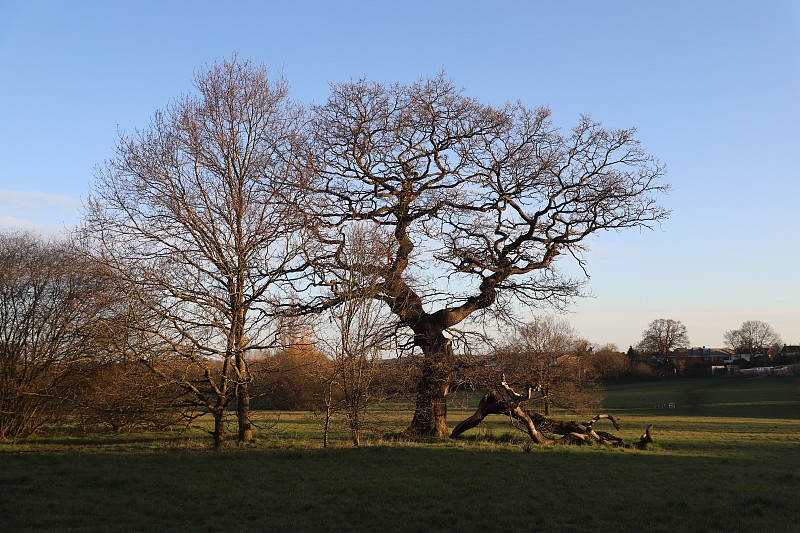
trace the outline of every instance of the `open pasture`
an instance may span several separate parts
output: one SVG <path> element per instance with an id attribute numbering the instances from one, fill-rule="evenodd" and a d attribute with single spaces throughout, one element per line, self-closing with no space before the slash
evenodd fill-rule
<path id="1" fill-rule="evenodd" d="M 566 530 L 635 531 L 796 531 L 800 513 L 797 502 L 800 483 L 800 383 L 794 378 L 753 380 L 689 380 L 610 387 L 605 405 L 620 419 L 625 440 L 635 440 L 647 423 L 655 424 L 656 446 L 644 451 L 586 447 L 538 447 L 529 445 L 526 436 L 500 417 L 469 432 L 463 440 L 426 443 L 403 443 L 373 438 L 361 449 L 348 449 L 345 429 L 337 426 L 333 449 L 321 449 L 320 423 L 307 413 L 263 413 L 256 444 L 212 454 L 208 436 L 196 429 L 189 432 L 127 435 L 87 435 L 66 430 L 0 446 L 0 529 L 11 531 L 426 531 L 561 531 Z M 386 429 L 403 428 L 408 412 L 381 412 Z M 450 413 L 451 426 L 469 414 L 467 405 Z M 673 403 L 675 408 L 655 408 Z"/>

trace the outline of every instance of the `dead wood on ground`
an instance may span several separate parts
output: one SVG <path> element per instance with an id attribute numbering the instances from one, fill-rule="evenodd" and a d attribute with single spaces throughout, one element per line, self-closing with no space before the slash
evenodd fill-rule
<path id="1" fill-rule="evenodd" d="M 605 431 L 596 430 L 593 425 L 600 420 L 609 420 L 617 431 L 621 428 L 618 422 L 611 414 L 599 414 L 586 422 L 562 421 L 553 419 L 523 408 L 521 404 L 531 399 L 536 388 L 528 386 L 525 394 L 518 393 L 509 386 L 504 375 L 501 384 L 502 390 L 492 390 L 482 397 L 475 413 L 457 425 L 449 437 L 455 439 L 465 432 L 477 426 L 489 415 L 504 415 L 522 423 L 533 441 L 543 445 L 568 444 L 586 444 L 595 442 L 616 447 L 633 447 L 642 450 L 654 441 L 652 435 L 652 424 L 647 427 L 644 433 L 637 442 L 627 443 L 621 438 Z M 550 435 L 561 435 L 556 437 Z"/>

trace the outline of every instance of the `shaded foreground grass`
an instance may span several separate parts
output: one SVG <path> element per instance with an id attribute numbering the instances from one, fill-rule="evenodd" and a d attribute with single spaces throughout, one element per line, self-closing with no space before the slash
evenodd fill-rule
<path id="1" fill-rule="evenodd" d="M 464 440 L 417 445 L 408 443 L 376 444 L 357 450 L 347 448 L 319 449 L 316 422 L 300 415 L 285 416 L 280 423 L 265 427 L 256 445 L 215 454 L 205 451 L 206 438 L 193 433 L 109 437 L 68 435 L 44 437 L 31 443 L 6 446 L 0 457 L 0 529 L 12 531 L 209 531 L 236 530 L 285 531 L 513 531 L 609 530 L 614 531 L 796 531 L 800 513 L 797 504 L 800 479 L 800 420 L 781 407 L 771 416 L 771 404 L 761 405 L 761 418 L 708 416 L 714 405 L 702 391 L 693 407 L 621 413 L 624 437 L 630 439 L 649 422 L 656 424 L 657 445 L 646 451 L 606 449 L 599 446 L 543 448 L 532 446 L 500 416 Z M 772 383 L 784 391 L 779 401 L 792 402 L 798 386 L 795 380 Z M 664 389 L 678 384 L 653 384 L 653 394 L 670 394 Z M 721 407 L 742 399 L 742 394 L 730 392 Z M 465 412 L 456 412 L 450 423 L 455 424 Z M 716 387 L 698 381 L 695 388 Z"/>
<path id="2" fill-rule="evenodd" d="M 733 460 L 651 453 L 626 453 L 595 449 L 543 450 L 527 453 L 509 447 L 501 448 L 381 446 L 362 449 L 245 451 L 216 454 L 56 454 L 3 457 L 1 518 L 10 531 L 211 531 L 234 530 L 292 531 L 468 531 L 555 530 L 599 528 L 614 531 L 797 531 L 797 492 L 800 487 L 797 463 L 764 465 L 758 458 Z"/>

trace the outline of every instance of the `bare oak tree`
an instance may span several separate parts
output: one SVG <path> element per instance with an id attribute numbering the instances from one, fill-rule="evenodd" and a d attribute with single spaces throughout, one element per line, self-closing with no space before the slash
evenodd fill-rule
<path id="1" fill-rule="evenodd" d="M 689 347 L 689 339 L 686 326 L 682 322 L 671 319 L 656 319 L 650 323 L 642 335 L 642 339 L 637 346 L 638 351 L 642 353 L 657 354 L 662 360 L 667 361 L 669 354 L 677 348 L 685 347 Z"/>
<path id="2" fill-rule="evenodd" d="M 782 343 L 781 337 L 768 323 L 756 320 L 745 321 L 739 329 L 727 331 L 724 335 L 725 344 L 739 353 L 747 353 L 752 357 L 758 354 L 766 353 L 771 346 Z"/>
<path id="3" fill-rule="evenodd" d="M 235 398 L 240 442 L 252 440 L 248 390 L 251 378 L 246 355 L 271 343 L 270 301 L 277 289 L 297 271 L 304 211 L 300 183 L 303 179 L 286 160 L 299 144 L 298 128 L 302 113 L 288 98 L 288 86 L 282 78 L 270 79 L 266 68 L 235 57 L 203 69 L 193 80 L 198 94 L 180 98 L 166 109 L 155 113 L 148 128 L 129 136 L 121 134 L 115 156 L 98 174 L 93 196 L 88 203 L 85 225 L 86 234 L 100 258 L 126 282 L 129 295 L 148 318 L 131 326 L 151 330 L 176 355 L 192 363 L 196 371 L 182 384 L 215 419 L 214 442 L 219 447 L 225 442 L 225 411 Z"/>
<path id="4" fill-rule="evenodd" d="M 514 302 L 535 306 L 564 304 L 577 294 L 580 282 L 560 275 L 556 258 L 570 255 L 582 265 L 585 238 L 602 231 L 647 226 L 668 216 L 653 197 L 668 188 L 660 181 L 665 169 L 639 145 L 633 129 L 607 130 L 584 115 L 570 133 L 564 134 L 552 123 L 548 108 L 528 108 L 519 103 L 491 106 L 468 97 L 442 75 L 411 84 L 388 86 L 364 80 L 336 85 L 326 103 L 315 108 L 311 127 L 317 152 L 316 171 L 329 202 L 318 210 L 330 230 L 326 242 L 334 247 L 343 228 L 353 223 L 367 224 L 386 237 L 386 253 L 375 298 L 385 304 L 413 337 L 413 342 L 423 353 L 414 414 L 407 433 L 447 437 L 446 408 L 454 361 L 449 331 L 469 318 L 508 315 Z M 334 268 L 339 254 L 331 253 Z"/>

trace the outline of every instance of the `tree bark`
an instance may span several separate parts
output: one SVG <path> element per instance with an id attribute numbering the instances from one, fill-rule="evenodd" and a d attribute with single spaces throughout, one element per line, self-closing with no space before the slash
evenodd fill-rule
<path id="1" fill-rule="evenodd" d="M 213 413 L 214 421 L 214 431 L 213 435 L 214 441 L 214 449 L 218 451 L 223 448 L 226 442 L 226 437 L 225 422 L 224 411 L 217 411 Z"/>
<path id="2" fill-rule="evenodd" d="M 325 408 L 323 438 L 323 448 L 329 448 L 329 436 L 330 422 L 333 412 L 332 383 L 331 381 L 327 381 L 323 387 L 323 397 Z"/>
<path id="3" fill-rule="evenodd" d="M 417 385 L 415 410 L 410 424 L 405 433 L 408 437 L 420 437 L 447 438 L 448 432 L 446 421 L 447 413 L 447 398 L 452 377 L 453 355 L 451 341 L 444 336 L 442 330 L 431 334 L 417 337 L 416 342 L 422 348 L 424 356 L 419 381 Z"/>
<path id="4" fill-rule="evenodd" d="M 251 377 L 245 356 L 243 347 L 244 343 L 244 312 L 243 310 L 238 313 L 238 323 L 235 327 L 234 332 L 234 341 L 236 345 L 236 349 L 234 358 L 236 381 L 236 400 L 238 431 L 238 439 L 240 443 L 247 443 L 252 442 L 253 438 L 250 411 L 250 397 L 249 384 Z"/>
<path id="5" fill-rule="evenodd" d="M 446 438 L 448 434 L 446 422 L 447 410 L 446 402 L 450 384 L 449 377 L 444 379 L 423 375 L 417 388 L 417 395 L 414 414 L 411 422 L 405 433 L 412 437 L 423 437 Z"/>
<path id="6" fill-rule="evenodd" d="M 360 447 L 360 432 L 358 424 L 359 423 L 356 419 L 353 426 L 351 431 L 352 437 L 353 447 L 356 448 Z"/>
<path id="7" fill-rule="evenodd" d="M 237 410 L 238 432 L 238 438 L 239 442 L 247 443 L 252 442 L 253 438 L 250 411 L 250 404 L 249 383 L 239 383 L 237 386 Z"/>

